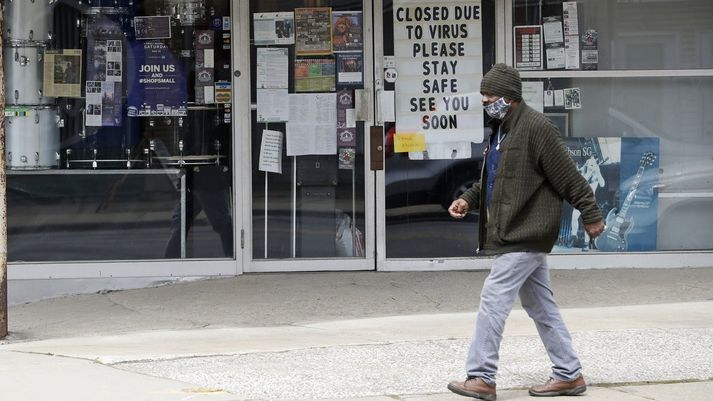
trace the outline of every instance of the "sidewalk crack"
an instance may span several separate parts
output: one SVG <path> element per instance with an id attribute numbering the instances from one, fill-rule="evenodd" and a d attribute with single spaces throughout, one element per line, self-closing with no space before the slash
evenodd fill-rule
<path id="1" fill-rule="evenodd" d="M 433 298 L 414 289 L 409 289 L 410 291 L 426 300 L 430 303 L 433 304 L 435 309 L 439 311 L 441 310 L 441 302 L 438 301 L 433 299 Z M 394 282 L 390 282 L 391 286 L 395 288 L 402 289 L 404 289 L 402 287 L 398 285 Z"/>
<path id="2" fill-rule="evenodd" d="M 102 294 L 112 305 L 115 305 L 125 310 L 129 311 L 138 315 L 149 316 L 163 316 L 163 314 L 159 313 L 132 308 L 116 300 L 111 297 L 111 292 L 107 292 Z M 188 323 L 191 327 L 197 329 L 209 327 L 210 323 L 203 322 L 185 319 L 174 317 L 169 318 L 176 322 Z"/>
<path id="3" fill-rule="evenodd" d="M 610 390 L 622 393 L 631 396 L 638 397 L 645 400 L 649 400 L 656 401 L 656 398 L 650 397 L 643 395 L 630 392 L 623 390 L 625 389 L 619 388 L 609 388 L 609 390 Z"/>

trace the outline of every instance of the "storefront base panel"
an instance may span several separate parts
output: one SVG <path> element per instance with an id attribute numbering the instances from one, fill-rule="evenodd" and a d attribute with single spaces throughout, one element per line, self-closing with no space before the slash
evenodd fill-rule
<path id="1" fill-rule="evenodd" d="M 104 263 L 49 264 L 10 264 L 9 269 L 8 302 L 12 305 L 71 295 L 152 287 L 178 282 L 220 277 L 231 277 L 241 274 L 235 261 L 219 261 Z M 673 252 L 669 253 L 638 253 L 585 255 L 566 254 L 549 255 L 548 260 L 550 268 L 555 269 L 698 268 L 713 266 L 713 252 Z M 474 258 L 470 259 L 406 260 L 390 260 L 381 271 L 437 271 L 460 270 L 488 270 L 493 258 Z M 254 262 L 245 272 L 302 272 L 346 270 L 364 270 L 363 265 L 355 260 L 353 265 L 342 260 L 312 260 L 308 261 L 268 261 Z"/>
<path id="2" fill-rule="evenodd" d="M 596 269 L 619 268 L 690 268 L 709 267 L 713 266 L 713 252 L 682 252 L 660 253 L 605 253 L 589 254 L 583 252 L 579 254 L 552 254 L 548 256 L 548 264 L 551 269 Z M 445 258 L 428 260 L 418 259 L 409 259 L 389 260 L 386 265 L 381 271 L 437 271 L 460 270 L 476 270 L 489 269 L 493 258 L 451 259 Z"/>
<path id="3" fill-rule="evenodd" d="M 101 291 L 107 291 L 145 288 L 183 281 L 229 276 L 241 275 L 234 260 L 213 261 L 199 260 L 195 261 L 135 262 L 108 263 L 40 264 L 9 264 L 8 269 L 8 303 L 12 305 L 70 295 L 95 293 Z"/>

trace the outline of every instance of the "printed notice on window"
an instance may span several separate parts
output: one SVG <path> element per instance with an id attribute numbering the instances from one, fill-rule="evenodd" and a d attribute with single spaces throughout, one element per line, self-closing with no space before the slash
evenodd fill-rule
<path id="1" fill-rule="evenodd" d="M 578 36 L 566 36 L 565 39 L 565 65 L 566 69 L 571 70 L 575 70 L 579 69 L 579 40 Z"/>
<path id="2" fill-rule="evenodd" d="M 289 116 L 289 97 L 287 89 L 257 89 L 257 121 L 266 123 L 269 122 L 283 122 L 288 120 Z"/>
<path id="3" fill-rule="evenodd" d="M 294 14 L 291 12 L 279 12 L 275 13 L 253 13 L 254 37 L 254 45 L 270 45 L 295 44 L 295 37 Z"/>
<path id="4" fill-rule="evenodd" d="M 320 93 L 316 94 L 289 94 L 289 118 L 286 135 L 287 141 L 287 155 L 291 156 L 324 154 L 337 155 L 337 138 L 335 134 L 337 125 L 337 102 L 336 93 Z"/>
<path id="5" fill-rule="evenodd" d="M 540 112 L 544 112 L 544 82 L 540 81 L 526 81 L 522 83 L 522 95 L 523 99 L 527 105 L 536 110 Z"/>
<path id="6" fill-rule="evenodd" d="M 543 29 L 545 50 L 546 64 L 546 69 L 560 69 L 565 68 L 565 47 L 562 24 L 562 18 L 557 16 L 543 18 Z"/>
<path id="7" fill-rule="evenodd" d="M 257 80 L 257 88 L 262 89 L 288 89 L 288 48 L 257 48 L 257 66 L 256 70 Z"/>
<path id="8" fill-rule="evenodd" d="M 263 130 L 262 137 L 259 160 L 259 170 L 262 171 L 281 174 L 282 172 L 282 164 L 283 132 L 268 130 Z"/>
<path id="9" fill-rule="evenodd" d="M 579 36 L 578 16 L 577 1 L 571 1 L 562 3 L 563 10 L 563 14 L 564 36 Z"/>

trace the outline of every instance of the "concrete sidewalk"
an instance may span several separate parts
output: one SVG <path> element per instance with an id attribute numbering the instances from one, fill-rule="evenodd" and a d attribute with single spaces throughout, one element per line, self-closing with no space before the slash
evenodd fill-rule
<path id="1" fill-rule="evenodd" d="M 2 399 L 17 401 L 65 401 L 88 400 L 117 401 L 175 401 L 192 400 L 229 401 L 250 399 L 238 394 L 232 394 L 220 388 L 201 386 L 184 382 L 154 377 L 106 366 L 90 361 L 63 357 L 0 351 L 0 381 Z M 713 381 L 672 383 L 650 383 L 643 385 L 590 385 L 583 396 L 557 398 L 563 400 L 613 401 L 710 401 L 713 393 Z M 422 394 L 392 394 L 372 396 L 336 398 L 318 398 L 322 400 L 361 401 L 455 401 L 469 399 L 445 391 Z M 498 401 L 533 401 L 525 389 L 499 389 Z M 300 400 L 288 396 L 279 399 Z"/>
<path id="2" fill-rule="evenodd" d="M 452 272 L 427 274 L 407 273 L 388 275 L 368 273 L 286 274 L 278 284 L 273 274 L 248 277 L 252 290 L 263 295 L 263 304 L 251 301 L 252 292 L 228 296 L 219 304 L 221 290 L 238 288 L 243 277 L 107 294 L 70 297 L 14 307 L 9 315 L 12 332 L 14 314 L 25 331 L 15 332 L 0 347 L 0 399 L 17 400 L 262 400 L 306 400 L 327 399 L 383 401 L 390 400 L 428 401 L 467 400 L 444 389 L 449 380 L 462 379 L 464 357 L 475 319 L 475 307 L 463 308 L 456 300 L 472 295 L 473 287 L 455 285 L 465 278 L 481 283 L 484 273 Z M 584 373 L 590 385 L 585 397 L 589 400 L 713 400 L 713 269 L 646 271 L 552 272 L 555 286 L 565 288 L 563 312 L 584 365 Z M 547 378 L 549 363 L 532 323 L 521 309 L 515 309 L 508 321 L 502 347 L 498 400 L 533 400 L 524 389 Z M 328 314 L 299 315 L 299 305 L 340 292 L 353 304 L 345 307 L 342 320 Z M 406 305 L 391 308 L 402 312 L 391 316 L 367 311 L 374 300 L 399 295 L 398 304 L 416 302 L 426 293 L 421 286 L 430 284 L 429 303 L 416 313 Z M 180 314 L 174 310 L 159 310 L 167 304 L 185 305 L 191 299 L 203 314 L 212 314 L 207 325 L 199 319 L 184 321 L 169 318 Z M 280 306 L 297 316 L 284 324 L 266 324 L 261 314 L 274 315 Z M 225 324 L 236 317 L 226 314 L 230 307 L 250 309 L 242 324 Z M 579 297 L 574 293 L 584 276 L 591 291 Z M 58 326 L 41 336 L 42 318 L 48 326 L 65 321 L 64 332 Z M 295 283 L 315 280 L 311 294 Z M 579 305 L 576 300 L 591 297 L 598 291 L 590 306 Z M 600 285 L 622 280 L 627 283 L 596 290 Z M 93 313 L 81 314 L 89 304 L 94 304 Z M 76 329 L 94 324 L 92 333 Z M 675 289 L 691 288 L 685 295 Z M 132 330 L 114 330 L 123 325 Z"/>

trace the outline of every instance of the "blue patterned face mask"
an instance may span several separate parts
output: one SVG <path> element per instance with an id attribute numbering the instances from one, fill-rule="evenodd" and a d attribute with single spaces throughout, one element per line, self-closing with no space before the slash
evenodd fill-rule
<path id="1" fill-rule="evenodd" d="M 507 114 L 510 108 L 511 104 L 506 103 L 503 96 L 496 101 L 484 106 L 484 110 L 489 116 L 493 118 L 502 120 Z"/>

